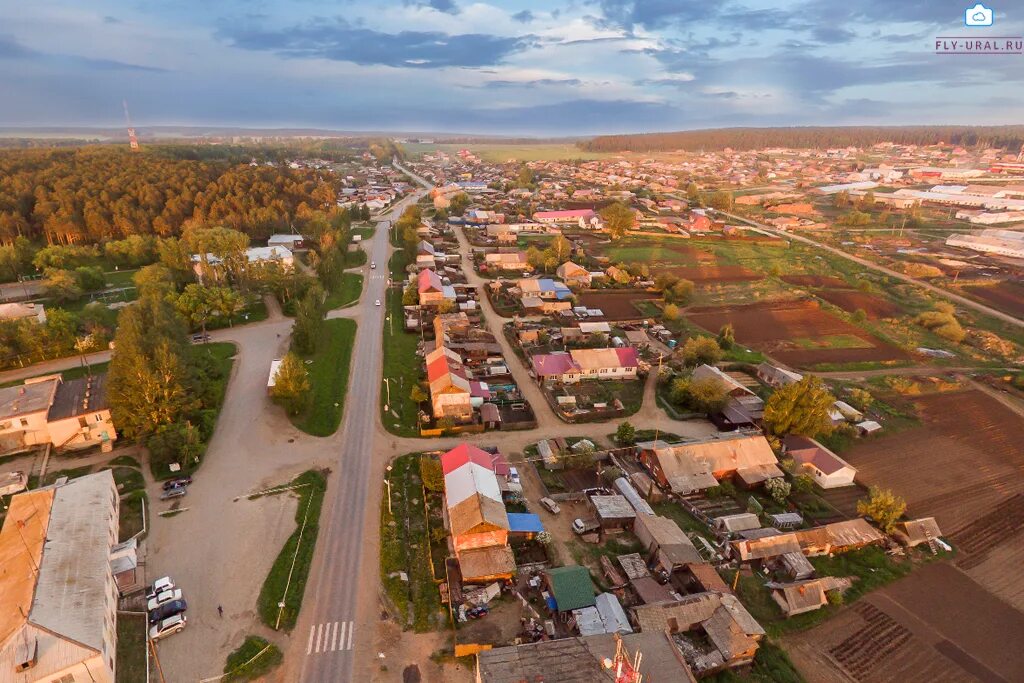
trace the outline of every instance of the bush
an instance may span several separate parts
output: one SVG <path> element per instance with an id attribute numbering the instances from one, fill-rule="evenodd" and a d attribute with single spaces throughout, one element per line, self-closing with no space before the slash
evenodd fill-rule
<path id="1" fill-rule="evenodd" d="M 776 503 L 782 504 L 790 495 L 792 488 L 790 483 L 781 478 L 772 478 L 764 482 L 764 488 L 771 496 Z"/>
<path id="2" fill-rule="evenodd" d="M 681 352 L 684 362 L 688 366 L 694 366 L 702 364 L 712 365 L 722 358 L 722 350 L 716 339 L 706 336 L 699 336 L 687 339 L 682 348 Z"/>
<path id="3" fill-rule="evenodd" d="M 444 478 L 441 464 L 438 459 L 428 456 L 421 456 L 419 462 L 420 477 L 424 487 L 429 491 L 436 492 L 444 492 Z"/>
<path id="4" fill-rule="evenodd" d="M 193 470 L 202 456 L 204 449 L 202 436 L 198 428 L 188 423 L 179 422 L 161 427 L 152 435 L 146 439 L 145 445 L 149 449 L 152 463 L 164 466 L 157 470 L 156 466 L 153 471 L 163 471 L 166 466 L 175 462 L 180 464 L 183 472 L 188 472 Z"/>
<path id="5" fill-rule="evenodd" d="M 259 636 L 248 636 L 240 647 L 229 655 L 225 664 L 223 681 L 249 681 L 263 677 L 283 662 L 283 655 L 279 648 Z"/>

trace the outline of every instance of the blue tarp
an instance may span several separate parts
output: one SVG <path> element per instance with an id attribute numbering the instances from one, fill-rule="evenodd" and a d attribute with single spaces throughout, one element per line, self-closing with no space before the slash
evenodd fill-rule
<path id="1" fill-rule="evenodd" d="M 509 529 L 511 533 L 539 533 L 544 530 L 540 517 L 536 514 L 528 513 L 508 513 Z"/>

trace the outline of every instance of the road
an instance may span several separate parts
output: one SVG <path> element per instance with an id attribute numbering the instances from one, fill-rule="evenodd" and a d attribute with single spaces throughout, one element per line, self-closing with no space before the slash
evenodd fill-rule
<path id="1" fill-rule="evenodd" d="M 376 523 L 376 514 L 367 515 L 368 509 L 376 509 L 371 503 L 379 495 L 380 479 L 371 476 L 376 469 L 374 441 L 378 431 L 379 396 L 382 372 L 382 340 L 385 307 L 375 305 L 376 300 L 384 301 L 389 253 L 389 231 L 379 224 L 369 244 L 369 260 L 378 263 L 378 268 L 369 272 L 362 298 L 355 311 L 359 322 L 351 363 L 352 372 L 343 424 L 331 444 L 338 448 L 321 517 L 320 529 L 312 575 L 307 585 L 302 610 L 289 650 L 297 680 L 313 683 L 352 682 L 356 645 L 373 637 L 364 627 L 371 624 L 357 621 L 358 602 L 364 592 L 376 595 L 377 575 L 360 575 L 370 563 L 364 561 L 364 536 L 368 520 Z M 396 204 L 390 215 L 391 220 L 397 219 L 403 209 L 424 194 L 420 192 Z"/>
<path id="2" fill-rule="evenodd" d="M 1024 327 L 1024 321 L 1016 317 L 936 286 L 891 269 L 864 258 L 859 257 L 837 248 L 790 232 L 782 232 L 768 226 L 744 217 L 718 210 L 720 214 L 755 227 L 766 234 L 783 239 L 791 239 L 823 250 L 895 279 L 917 286 L 964 306 L 1019 327 Z"/>

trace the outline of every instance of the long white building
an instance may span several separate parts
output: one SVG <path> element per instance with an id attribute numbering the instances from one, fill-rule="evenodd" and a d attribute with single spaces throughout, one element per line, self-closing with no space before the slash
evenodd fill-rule
<path id="1" fill-rule="evenodd" d="M 975 251 L 1013 258 L 1024 259 L 1024 231 L 1020 231 L 997 229 L 987 229 L 978 234 L 954 234 L 947 238 L 946 242 L 947 246 L 960 247 Z"/>

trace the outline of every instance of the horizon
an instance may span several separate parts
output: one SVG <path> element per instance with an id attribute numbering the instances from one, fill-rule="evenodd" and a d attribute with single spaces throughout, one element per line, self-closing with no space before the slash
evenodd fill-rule
<path id="1" fill-rule="evenodd" d="M 1 11 L 0 60 L 7 65 L 0 80 L 9 105 L 0 114 L 0 128 L 124 127 L 121 100 L 127 100 L 133 123 L 140 131 L 161 127 L 297 128 L 394 133 L 429 130 L 431 134 L 552 138 L 743 127 L 922 125 L 1013 125 L 1024 100 L 1011 86 L 1024 80 L 1017 55 L 937 55 L 936 37 L 965 33 L 961 1 L 887 3 L 857 0 L 839 5 L 815 0 L 794 4 L 761 0 L 710 7 L 695 2 L 657 3 L 640 0 L 599 0 L 548 7 L 536 2 L 409 0 L 379 8 L 362 0 L 346 4 L 344 16 L 318 0 L 298 5 L 268 2 L 254 8 L 241 2 L 121 5 L 103 0 L 86 9 L 63 1 Z M 968 29 L 978 38 L 1024 33 L 1024 20 L 996 7 L 993 27 Z"/>

